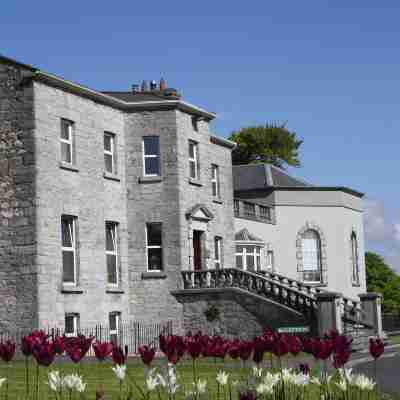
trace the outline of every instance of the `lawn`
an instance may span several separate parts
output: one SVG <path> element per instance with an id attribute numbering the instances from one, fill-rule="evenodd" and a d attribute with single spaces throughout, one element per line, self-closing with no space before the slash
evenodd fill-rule
<path id="1" fill-rule="evenodd" d="M 64 374 L 75 372 L 83 376 L 84 380 L 87 384 L 86 395 L 86 399 L 94 399 L 96 388 L 100 383 L 104 390 L 107 399 L 119 399 L 119 384 L 111 368 L 112 364 L 110 361 L 102 363 L 90 359 L 86 359 L 77 366 L 59 358 L 50 368 L 40 367 L 40 400 L 55 399 L 55 396 L 50 391 L 46 383 L 48 371 L 58 370 Z M 216 398 L 217 384 L 215 380 L 216 375 L 219 370 L 223 369 L 229 372 L 233 380 L 239 379 L 242 376 L 248 375 L 250 369 L 253 364 L 249 362 L 244 368 L 241 362 L 232 360 L 223 362 L 209 358 L 200 360 L 196 364 L 197 377 L 208 381 L 209 399 Z M 25 365 L 23 361 L 15 361 L 11 363 L 8 373 L 10 377 L 9 396 L 9 400 L 20 400 L 25 399 Z M 184 386 L 187 392 L 191 389 L 191 384 L 193 381 L 193 373 L 192 362 L 188 359 L 180 361 L 177 368 L 178 383 Z M 139 386 L 143 386 L 144 382 L 144 370 L 142 362 L 137 359 L 130 359 L 127 365 L 127 370 L 130 377 L 134 379 Z M 5 377 L 7 374 L 7 368 L 6 364 L 0 362 L 0 377 Z M 34 387 L 33 381 L 36 368 L 33 363 L 30 366 L 30 378 Z M 164 360 L 154 360 L 152 366 L 161 367 L 166 364 Z M 138 393 L 134 392 L 132 399 L 139 399 Z M 297 366 L 300 361 L 304 361 L 304 356 L 295 361 Z M 0 398 L 3 399 L 4 393 L 4 384 L 3 386 Z M 288 360 L 284 360 L 284 366 L 288 365 Z M 155 395 L 151 399 L 158 399 Z M 183 396 L 176 399 L 183 399 Z M 268 360 L 265 365 L 269 365 Z"/>

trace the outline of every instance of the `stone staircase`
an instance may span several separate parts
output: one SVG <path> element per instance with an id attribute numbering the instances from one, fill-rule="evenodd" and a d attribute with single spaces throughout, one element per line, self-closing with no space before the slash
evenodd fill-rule
<path id="1" fill-rule="evenodd" d="M 245 293 L 251 296 L 255 296 L 259 299 L 274 303 L 295 313 L 300 314 L 314 327 L 318 324 L 318 294 L 329 293 L 321 289 L 273 272 L 256 273 L 234 268 L 224 268 L 211 270 L 187 271 L 182 271 L 183 285 L 183 291 L 187 293 L 200 292 L 205 293 L 217 290 L 233 290 L 239 293 Z M 344 332 L 352 336 L 354 340 L 364 338 L 373 334 L 374 327 L 367 322 L 359 301 L 352 299 L 340 297 L 340 314 Z"/>

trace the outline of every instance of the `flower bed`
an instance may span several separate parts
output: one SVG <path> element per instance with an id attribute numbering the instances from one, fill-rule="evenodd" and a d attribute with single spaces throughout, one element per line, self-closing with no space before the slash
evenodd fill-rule
<path id="1" fill-rule="evenodd" d="M 25 357 L 24 367 L 13 361 L 17 344 L 10 342 L 0 343 L 0 357 L 3 361 L 0 388 L 5 399 L 19 398 L 36 400 L 48 398 L 63 399 L 83 398 L 112 399 L 191 399 L 196 400 L 207 399 L 242 400 L 269 399 L 325 399 L 379 399 L 378 389 L 372 380 L 362 375 L 353 374 L 345 367 L 352 354 L 350 338 L 331 332 L 322 339 L 301 338 L 268 331 L 251 341 L 227 340 L 221 337 L 210 337 L 200 333 L 184 336 L 160 336 L 160 349 L 164 355 L 163 359 L 155 359 L 155 349 L 144 346 L 139 347 L 139 354 L 144 366 L 139 367 L 137 363 L 127 363 L 125 350 L 110 343 L 96 343 L 89 337 L 66 338 L 60 337 L 50 338 L 42 332 L 36 331 L 22 339 L 20 347 Z M 291 369 L 285 368 L 288 356 L 295 361 L 302 351 L 315 360 L 316 367 L 312 369 L 304 362 Z M 370 340 L 370 352 L 376 361 L 384 351 L 383 343 L 378 339 Z M 98 360 L 91 362 L 84 359 L 91 345 Z M 20 377 L 17 389 L 15 365 L 23 372 L 23 385 Z M 66 356 L 72 363 L 61 362 Z M 111 391 L 108 379 L 113 379 Z M 95 392 L 96 381 L 99 386 Z M 18 391 L 18 397 L 13 395 Z"/>

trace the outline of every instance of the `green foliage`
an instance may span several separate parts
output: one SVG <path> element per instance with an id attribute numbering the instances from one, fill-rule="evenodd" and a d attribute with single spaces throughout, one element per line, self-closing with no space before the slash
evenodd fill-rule
<path id="1" fill-rule="evenodd" d="M 220 311 L 215 305 L 211 305 L 204 311 L 204 315 L 205 315 L 208 322 L 213 322 L 219 319 L 220 315 Z"/>
<path id="2" fill-rule="evenodd" d="M 377 254 L 368 251 L 365 256 L 366 265 L 367 287 L 368 292 L 377 292 L 382 294 L 384 298 L 383 301 L 383 308 L 385 313 L 396 313 L 400 312 L 400 276 L 395 273 L 385 262 L 384 258 Z"/>
<path id="3" fill-rule="evenodd" d="M 286 128 L 285 124 L 277 126 L 267 124 L 264 126 L 256 126 L 243 128 L 239 131 L 232 133 L 229 139 L 237 143 L 237 145 L 232 154 L 233 164 L 236 165 L 254 163 L 270 163 L 280 168 L 285 168 L 286 165 L 300 167 L 299 149 L 303 141 L 296 138 L 296 133 L 290 131 Z"/>

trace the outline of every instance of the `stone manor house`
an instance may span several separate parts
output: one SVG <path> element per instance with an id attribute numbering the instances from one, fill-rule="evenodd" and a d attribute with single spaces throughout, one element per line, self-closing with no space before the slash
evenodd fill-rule
<path id="1" fill-rule="evenodd" d="M 176 331 L 205 325 L 204 310 L 214 303 L 221 309 L 224 322 L 232 332 L 244 326 L 283 325 L 289 322 L 293 296 L 322 291 L 339 292 L 351 299 L 366 291 L 365 281 L 362 194 L 349 188 L 315 186 L 293 177 L 273 166 L 263 164 L 232 167 L 231 153 L 235 144 L 210 132 L 210 124 L 216 114 L 184 101 L 175 89 L 166 89 L 163 82 L 121 92 L 104 92 L 93 90 L 0 55 L 0 301 L 0 330 L 26 329 L 51 326 L 64 327 L 70 335 L 81 327 L 107 323 L 116 328 L 121 321 L 173 321 Z M 268 303 L 243 289 L 225 294 L 228 278 L 236 279 L 237 270 L 243 271 L 243 278 L 262 285 L 276 299 Z M 278 291 L 287 304 L 279 310 Z M 215 282 L 221 279 L 225 283 L 218 286 Z"/>

